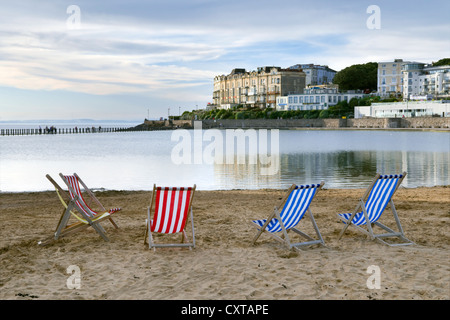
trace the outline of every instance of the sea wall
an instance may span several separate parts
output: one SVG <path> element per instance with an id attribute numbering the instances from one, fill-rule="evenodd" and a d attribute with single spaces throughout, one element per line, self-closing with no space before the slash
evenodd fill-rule
<path id="1" fill-rule="evenodd" d="M 405 128 L 445 128 L 449 129 L 450 127 L 450 118 L 446 117 L 421 117 L 419 118 L 402 118 L 402 127 Z"/>
<path id="2" fill-rule="evenodd" d="M 450 118 L 432 117 L 420 117 L 416 118 L 373 118 L 351 119 L 248 119 L 236 120 L 232 119 L 206 120 L 202 120 L 203 128 L 215 128 L 234 129 L 238 128 L 247 129 L 251 128 L 260 129 L 275 129 L 318 128 L 373 128 L 386 129 L 405 128 L 428 129 L 450 129 Z"/>
<path id="3" fill-rule="evenodd" d="M 239 120 L 229 119 L 225 119 L 221 120 L 202 120 L 203 128 L 256 128 L 254 129 L 273 128 L 285 129 L 294 128 L 335 128 L 342 127 L 344 119 L 243 119 Z"/>

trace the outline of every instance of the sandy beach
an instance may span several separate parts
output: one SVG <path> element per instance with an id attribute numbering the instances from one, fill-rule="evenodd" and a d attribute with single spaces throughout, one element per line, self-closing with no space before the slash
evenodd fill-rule
<path id="1" fill-rule="evenodd" d="M 349 228 L 341 240 L 336 239 L 343 225 L 336 217 L 336 213 L 351 212 L 365 190 L 361 189 L 344 190 L 322 189 L 310 205 L 326 245 L 307 248 L 300 252 L 288 250 L 269 236 L 263 234 L 255 246 L 250 244 L 256 231 L 249 223 L 252 219 L 266 218 L 286 190 L 268 190 L 196 191 L 193 204 L 196 241 L 196 249 L 158 249 L 154 252 L 144 245 L 146 210 L 152 193 L 147 191 L 107 191 L 95 193 L 105 207 L 123 207 L 122 211 L 114 216 L 120 230 L 115 230 L 109 222 L 103 223 L 111 242 L 104 242 L 91 227 L 45 246 L 36 244 L 53 233 L 63 208 L 54 192 L 1 194 L 0 210 L 1 226 L 0 249 L 0 300 L 19 300 L 23 299 L 44 300 L 50 299 L 65 300 L 85 299 L 90 300 L 139 300 L 143 299 L 174 300 L 196 299 L 209 300 L 374 300 L 448 300 L 450 296 L 450 232 L 449 223 L 450 187 L 428 188 L 400 188 L 393 198 L 405 233 L 417 245 L 404 247 L 390 247 L 368 239 L 362 234 Z M 67 272 L 68 266 L 77 266 L 80 271 L 80 289 L 69 289 L 67 282 L 71 274 Z M 378 266 L 380 271 L 380 289 L 368 288 L 369 266 Z M 390 211 L 386 211 L 382 221 L 391 226 L 395 226 Z M 310 222 L 305 218 L 299 226 L 309 230 Z"/>

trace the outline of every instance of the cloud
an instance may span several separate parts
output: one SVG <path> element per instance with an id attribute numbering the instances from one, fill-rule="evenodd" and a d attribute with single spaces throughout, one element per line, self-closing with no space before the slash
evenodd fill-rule
<path id="1" fill-rule="evenodd" d="M 87 31 L 74 34 L 57 32 L 31 32 L 11 36 L 6 39 L 1 49 L 0 72 L 0 84 L 6 86 L 12 86 L 24 89 L 41 90 L 68 90 L 96 94 L 111 94 L 147 91 L 157 91 L 164 87 L 175 88 L 191 86 L 197 83 L 203 83 L 214 76 L 211 72 L 203 70 L 196 70 L 185 66 L 167 65 L 161 66 L 157 63 L 184 62 L 195 60 L 206 60 L 217 55 L 213 48 L 189 43 L 173 43 L 153 40 L 146 38 L 139 39 L 113 38 L 110 31 L 107 33 L 95 31 L 93 35 L 91 29 Z"/>
<path id="2" fill-rule="evenodd" d="M 146 94 L 161 100 L 209 101 L 212 94 L 212 83 L 215 75 L 226 73 L 237 67 L 252 69 L 265 65 L 287 67 L 299 63 L 327 64 L 336 71 L 356 63 L 391 60 L 395 58 L 431 62 L 447 56 L 450 48 L 448 42 L 450 26 L 445 16 L 450 2 L 429 1 L 426 8 L 420 1 L 376 1 L 381 10 L 381 30 L 369 30 L 366 25 L 368 3 L 357 1 L 338 2 L 329 0 L 320 0 L 313 3 L 295 0 L 281 0 L 277 2 L 265 0 L 236 1 L 185 0 L 120 1 L 116 0 L 101 2 L 80 0 L 76 2 L 81 11 L 80 29 L 70 30 L 65 23 L 70 16 L 66 11 L 70 3 L 62 1 L 24 1 L 3 3 L 0 21 L 0 86 L 32 90 L 79 92 L 93 95 Z"/>

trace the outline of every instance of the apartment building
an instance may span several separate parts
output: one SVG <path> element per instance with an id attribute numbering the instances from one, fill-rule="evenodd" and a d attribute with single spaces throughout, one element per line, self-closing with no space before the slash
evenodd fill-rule
<path id="1" fill-rule="evenodd" d="M 305 89 L 304 93 L 300 94 L 293 94 L 286 96 L 281 96 L 277 98 L 277 110 L 283 111 L 294 110 L 326 110 L 329 106 L 333 106 L 342 101 L 349 101 L 354 98 L 362 98 L 367 95 L 360 91 L 353 90 L 345 92 L 339 92 L 336 87 L 326 88 L 311 87 Z"/>
<path id="2" fill-rule="evenodd" d="M 387 96 L 394 95 L 398 96 L 402 95 L 403 91 L 403 80 L 402 67 L 406 62 L 401 59 L 396 59 L 392 62 L 379 62 L 378 65 L 377 86 L 377 90 L 380 96 Z"/>
<path id="3" fill-rule="evenodd" d="M 302 93 L 305 87 L 305 73 L 299 69 L 283 69 L 275 66 L 267 67 L 258 67 L 257 70 L 248 72 L 244 69 L 233 69 L 229 75 L 222 75 L 214 77 L 213 106 L 214 108 L 228 109 L 240 104 L 252 107 L 266 108 L 267 107 L 275 107 L 277 97 L 293 93 Z"/>
<path id="4" fill-rule="evenodd" d="M 423 63 L 413 62 L 410 63 L 406 63 L 402 66 L 403 86 L 403 98 L 410 100 L 417 99 L 417 97 L 425 97 L 424 100 L 439 99 L 450 99 L 450 65 L 434 67 Z"/>
<path id="5" fill-rule="evenodd" d="M 333 79 L 337 72 L 325 65 L 324 66 L 320 65 L 308 64 L 299 64 L 289 67 L 289 69 L 299 70 L 303 70 L 306 75 L 306 86 L 310 85 L 314 86 L 315 85 L 323 85 L 332 83 Z"/>
<path id="6" fill-rule="evenodd" d="M 403 99 L 416 100 L 446 99 L 450 98 L 450 66 L 442 66 L 434 67 L 425 63 L 412 61 L 404 61 L 401 59 L 396 59 L 392 62 L 378 62 L 378 94 L 381 96 L 387 96 L 394 95 L 403 97 Z"/>

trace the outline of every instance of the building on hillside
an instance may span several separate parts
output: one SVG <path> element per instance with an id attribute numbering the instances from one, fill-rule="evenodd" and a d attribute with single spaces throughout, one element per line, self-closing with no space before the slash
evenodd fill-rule
<path id="1" fill-rule="evenodd" d="M 306 75 L 306 86 L 311 85 L 311 86 L 318 85 L 324 85 L 332 83 L 333 79 L 337 72 L 325 65 L 303 64 L 297 64 L 288 68 L 290 69 L 299 70 L 303 70 Z"/>
<path id="2" fill-rule="evenodd" d="M 328 88 L 310 87 L 305 89 L 304 93 L 300 94 L 292 94 L 285 96 L 281 96 L 277 98 L 277 110 L 281 111 L 298 110 L 325 110 L 329 107 L 335 105 L 341 101 L 345 101 L 349 102 L 351 99 L 356 98 L 360 99 L 368 95 L 360 91 L 353 90 L 345 92 L 340 92 L 336 87 Z"/>
<path id="3" fill-rule="evenodd" d="M 450 101 L 442 100 L 437 100 L 433 101 L 411 101 L 387 103 L 372 103 L 372 106 L 355 107 L 354 116 L 356 118 L 370 117 L 379 118 L 419 117 L 422 116 L 431 116 L 450 117 Z"/>
<path id="4" fill-rule="evenodd" d="M 378 62 L 377 91 L 380 96 L 402 96 L 404 100 L 444 99 L 448 99 L 450 90 L 450 66 L 442 66 L 434 67 L 425 63 L 412 61 L 404 61 L 401 59 L 396 59 L 392 62 Z"/>
<path id="5" fill-rule="evenodd" d="M 248 72 L 244 69 L 233 69 L 229 75 L 222 75 L 214 77 L 213 104 L 215 108 L 228 109 L 240 104 L 252 107 L 266 108 L 267 107 L 275 107 L 277 97 L 293 93 L 302 93 L 305 87 L 305 73 L 301 70 L 287 69 L 273 66 L 271 67 L 260 67 L 255 71 Z"/>
<path id="6" fill-rule="evenodd" d="M 377 91 L 380 96 L 384 97 L 392 95 L 397 96 L 402 96 L 403 90 L 403 81 L 402 66 L 406 63 L 401 59 L 396 59 L 392 62 L 378 62 L 377 83 Z"/>
<path id="7" fill-rule="evenodd" d="M 413 62 L 411 63 L 406 63 L 402 66 L 403 84 L 403 98 L 408 100 L 417 99 L 417 95 L 421 101 L 423 97 L 427 97 L 428 100 L 433 99 L 450 99 L 450 65 L 440 66 L 435 67 L 421 63 Z"/>

